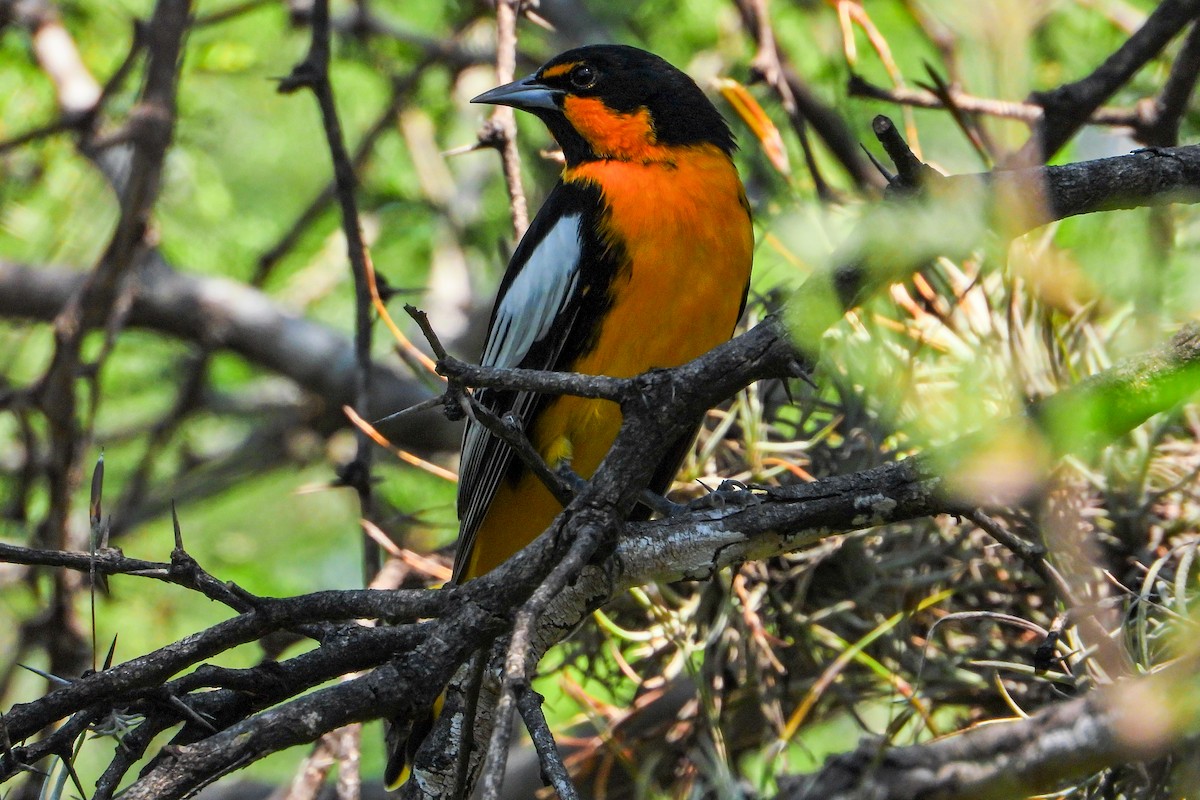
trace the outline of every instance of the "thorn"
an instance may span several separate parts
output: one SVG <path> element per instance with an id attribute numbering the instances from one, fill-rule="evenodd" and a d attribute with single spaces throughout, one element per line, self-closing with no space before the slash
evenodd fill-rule
<path id="1" fill-rule="evenodd" d="M 452 148 L 441 152 L 441 156 L 448 158 L 463 155 L 485 149 L 490 149 L 491 146 L 477 140 L 473 143 Z"/>
<path id="2" fill-rule="evenodd" d="M 71 754 L 69 753 L 65 756 L 60 756 L 66 770 L 81 798 L 88 797 L 87 793 L 84 789 L 70 759 Z"/>
<path id="3" fill-rule="evenodd" d="M 923 60 L 923 65 L 927 75 L 934 85 L 935 89 L 934 93 L 942 95 L 949 100 L 949 84 L 944 77 L 929 60 Z"/>
<path id="4" fill-rule="evenodd" d="M 62 686 L 70 685 L 72 681 L 24 664 L 18 663 L 17 665 L 24 669 L 33 673 L 57 685 Z"/>
<path id="5" fill-rule="evenodd" d="M 691 510 L 699 510 L 708 509 L 723 510 L 729 507 L 741 507 L 760 504 L 763 500 L 759 495 L 763 490 L 759 487 L 751 486 L 736 480 L 723 479 L 716 489 L 709 489 L 702 481 L 696 480 L 708 493 L 689 502 L 686 507 Z"/>
<path id="6" fill-rule="evenodd" d="M 790 377 L 799 379 L 803 381 L 813 389 L 819 388 L 811 376 L 811 368 L 798 358 L 793 358 L 787 365 Z"/>
<path id="7" fill-rule="evenodd" d="M 895 181 L 896 175 L 888 171 L 886 167 L 877 158 L 866 146 L 860 143 L 860 146 L 872 164 L 886 180 L 889 185 Z"/>
<path id="8" fill-rule="evenodd" d="M 104 453 L 102 448 L 92 475 L 89 514 L 93 532 L 99 526 L 102 516 L 102 498 L 104 474 Z"/>
<path id="9" fill-rule="evenodd" d="M 170 705 L 180 710 L 184 716 L 211 733 L 218 733 L 218 731 L 212 723 L 201 714 L 186 704 L 178 696 L 170 695 Z"/>
<path id="10" fill-rule="evenodd" d="M 405 408 L 374 421 L 371 424 L 376 427 L 382 424 L 390 422 L 403 416 L 438 407 L 445 404 L 445 395 L 439 395 Z"/>
<path id="11" fill-rule="evenodd" d="M 107 653 L 102 670 L 107 670 L 111 668 L 115 653 L 115 648 L 117 644 L 118 636 L 115 634 Z"/>
<path id="12" fill-rule="evenodd" d="M 177 513 L 174 499 L 171 500 L 171 508 L 174 537 L 174 544 L 176 550 L 184 551 L 181 529 Z"/>
<path id="13" fill-rule="evenodd" d="M 377 274 L 377 291 L 382 302 L 386 303 L 393 298 L 399 296 L 415 296 L 424 293 L 425 289 L 395 287 L 388 284 L 381 276 Z"/>

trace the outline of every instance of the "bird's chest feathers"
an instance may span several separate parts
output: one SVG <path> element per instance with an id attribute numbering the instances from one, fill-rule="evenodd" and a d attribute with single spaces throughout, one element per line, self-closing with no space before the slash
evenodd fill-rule
<path id="1" fill-rule="evenodd" d="M 611 305 L 592 350 L 576 365 L 577 371 L 628 377 L 651 368 L 673 366 L 689 361 L 729 338 L 737 319 L 750 269 L 753 241 L 750 218 L 741 184 L 729 159 L 716 148 L 700 147 L 686 150 L 675 161 L 644 163 L 620 161 L 591 162 L 567 171 L 566 180 L 591 180 L 602 189 L 606 211 L 600 222 L 601 237 L 624 258 L 609 288 Z"/>

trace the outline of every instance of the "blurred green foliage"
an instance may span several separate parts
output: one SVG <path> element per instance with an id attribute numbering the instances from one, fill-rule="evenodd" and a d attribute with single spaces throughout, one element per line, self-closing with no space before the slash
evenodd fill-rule
<path id="1" fill-rule="evenodd" d="M 305 54 L 309 33 L 290 24 L 284 3 L 265 3 L 220 23 L 198 26 L 188 38 L 179 91 L 179 119 L 154 220 L 163 253 L 179 271 L 245 280 L 330 177 L 330 162 L 311 97 L 277 95 L 274 84 Z M 359 199 L 376 267 L 389 282 L 424 299 L 432 262 L 460 259 L 469 273 L 471 303 L 485 309 L 502 270 L 510 223 L 496 158 L 488 151 L 445 158 L 440 153 L 472 142 L 485 113 L 465 101 L 495 80 L 486 64 L 454 74 L 438 65 L 425 70 L 399 120 L 390 121 L 360 175 Z M 246 476 L 221 495 L 180 507 L 184 542 L 207 570 L 259 594 L 278 595 L 361 585 L 357 506 L 349 490 L 326 488 L 349 443 L 339 434 L 274 472 Z M 899 70 L 910 84 L 926 80 L 926 65 L 943 74 L 953 66 L 973 94 L 1016 100 L 1085 74 L 1125 40 L 1128 33 L 1089 3 L 1006 0 L 979 2 L 879 0 L 866 5 Z M 1196 217 L 1179 209 L 1173 247 L 1155 240 L 1148 211 L 1078 217 L 1031 236 L 1031 249 L 1051 250 L 1078 290 L 1070 307 L 1030 310 L 1030 316 L 1088 312 L 1104 342 L 1091 353 L 1074 349 L 1068 372 L 1077 377 L 1149 344 L 1200 309 Z M 864 326 L 839 328 L 829 341 L 830 376 L 854 385 L 892 429 L 895 449 L 946 439 L 1017 409 L 1029 389 L 1055 387 L 1013 375 L 999 342 L 965 328 L 945 347 L 916 346 L 910 329 L 879 329 L 871 318 L 896 315 L 890 298 L 880 298 L 859 312 Z M 101 255 L 117 216 L 114 199 L 98 172 L 59 134 L 0 155 L 0 259 L 87 270 Z M 738 159 L 755 205 L 758 242 L 754 290 L 761 295 L 793 287 L 829 261 L 858 218 L 860 205 L 820 205 L 794 135 L 783 134 L 796 175 L 788 180 L 773 172 L 744 124 L 734 123 L 742 144 Z M 845 95 L 848 66 L 836 13 L 826 2 L 779 2 L 771 6 L 775 34 L 796 69 L 874 152 L 869 120 L 879 112 L 895 117 L 926 160 L 948 173 L 987 168 L 945 112 L 900 110 Z M 338 36 L 332 76 L 344 130 L 351 149 L 389 103 L 393 78 L 417 68 L 421 50 L 406 37 L 443 38 L 475 17 L 461 41 L 476 49 L 490 46 L 489 24 L 475 3 L 405 3 L 394 0 L 368 5 L 407 36 Z M 743 79 L 754 48 L 731 5 L 719 0 L 580 4 L 580 19 L 597 34 L 654 50 L 703 80 L 721 74 Z M 110 496 L 119 492 L 141 458 L 146 429 L 172 405 L 175 376 L 192 345 L 133 330 L 122 335 L 102 377 L 94 456 L 105 449 Z M 174 587 L 119 577 L 95 607 L 100 651 L 119 633 L 118 660 L 132 657 L 227 617 L 228 611 Z M 270 274 L 264 288 L 282 304 L 350 335 L 353 294 L 337 215 L 327 207 Z M 56 117 L 54 90 L 33 59 L 28 36 L 11 24 L 0 35 L 0 140 Z M 453 486 L 380 454 L 378 492 L 414 522 L 410 540 L 428 549 L 453 539 Z M 74 0 L 59 7 L 88 69 L 103 82 L 128 52 L 133 19 L 148 17 L 151 2 Z M 258 423 L 254 415 L 207 412 L 189 421 L 167 446 L 151 478 L 166 481 L 183 460 L 232 448 Z M 48 326 L 0 322 L 0 374 L 9 386 L 26 386 L 44 371 L 52 348 Z M 268 391 L 272 379 L 234 357 L 220 354 L 211 367 L 212 391 L 232 397 Z M 531 207 L 545 194 L 557 168 L 536 155 L 550 140 L 535 119 L 520 120 Z M 159 516 L 116 542 L 130 556 L 164 560 L 172 547 L 170 520 Z M 811 731 L 812 757 L 790 764 L 799 769 L 855 742 L 858 729 L 841 716 Z M 1088 131 L 1057 158 L 1064 161 L 1128 151 L 1132 142 L 1110 131 Z M 32 615 L 47 587 L 41 579 L 0 589 L 0 604 L 13 621 Z M 1159 59 L 1113 98 L 1113 105 L 1130 106 L 1161 88 L 1170 59 Z M 527 24 L 522 29 L 523 68 L 575 43 Z M 23 454 L 15 421 L 0 413 L 0 498 Z M 886 67 L 857 28 L 855 72 L 880 86 L 891 83 Z M 37 490 L 23 519 L 0 522 L 3 538 L 26 542 L 47 503 Z M 949 66 L 910 10 L 914 7 L 956 38 L 957 63 Z M 817 164 L 835 188 L 849 198 L 852 186 L 824 146 L 816 145 Z M 1027 131 L 1017 122 L 992 122 L 988 128 L 1002 145 L 1019 145 Z M 297 756 L 287 752 L 254 769 L 273 780 L 289 775 Z M 136 101 L 136 80 L 115 95 L 107 110 L 118 122 Z M 41 681 L 26 676 L 4 702 L 31 698 L 42 691 Z M 1003 267 L 992 262 L 982 280 L 991 298 L 999 295 Z M 787 120 L 763 87 L 752 90 L 782 129 Z M 368 738 L 364 771 L 378 774 L 380 749 Z M 259 652 L 246 646 L 221 662 L 248 666 Z M 551 704 L 557 723 L 578 712 L 566 701 Z M 0 652 L 10 651 L 18 631 L 0 626 Z M 233 4 L 198 2 L 198 20 Z M 86 486 L 78 493 L 76 524 L 85 529 Z M 383 357 L 393 346 L 380 326 L 374 348 Z M 1195 137 L 1196 118 L 1184 119 L 1183 141 Z M 555 677 L 541 687 L 561 700 Z M 1155 3 L 1142 0 L 1126 5 L 1147 12 Z M 1032 271 L 1052 262 L 1030 257 Z"/>

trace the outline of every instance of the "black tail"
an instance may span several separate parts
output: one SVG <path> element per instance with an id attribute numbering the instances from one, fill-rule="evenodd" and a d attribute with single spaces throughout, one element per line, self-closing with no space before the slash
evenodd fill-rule
<path id="1" fill-rule="evenodd" d="M 431 731 L 445 701 L 443 694 L 429 711 L 412 721 L 397 722 L 392 720 L 386 723 L 386 744 L 388 752 L 388 760 L 384 776 L 385 784 L 389 790 L 395 790 L 405 783 L 409 777 L 413 761 L 418 750 Z"/>

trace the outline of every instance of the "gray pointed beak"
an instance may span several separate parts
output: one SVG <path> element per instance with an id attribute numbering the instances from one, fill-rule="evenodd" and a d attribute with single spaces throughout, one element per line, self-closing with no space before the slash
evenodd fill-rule
<path id="1" fill-rule="evenodd" d="M 534 74 L 520 80 L 495 88 L 472 99 L 471 103 L 479 103 L 505 105 L 524 110 L 542 109 L 559 110 L 560 106 L 556 102 L 556 98 L 563 95 L 562 91 L 548 87 L 538 81 Z"/>

